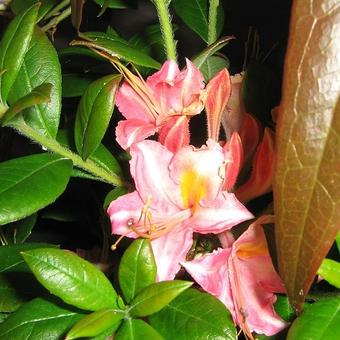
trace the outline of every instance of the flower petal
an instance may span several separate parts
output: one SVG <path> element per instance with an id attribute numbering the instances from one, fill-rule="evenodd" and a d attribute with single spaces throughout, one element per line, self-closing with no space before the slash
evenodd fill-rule
<path id="1" fill-rule="evenodd" d="M 145 140 L 145 141 L 132 145 L 130 152 L 131 153 L 130 170 L 131 174 L 135 181 L 136 189 L 144 202 L 149 201 L 151 195 L 151 206 L 154 210 L 166 214 L 170 214 L 178 212 L 181 205 L 181 200 L 178 185 L 170 178 L 169 171 L 169 165 L 173 155 L 166 147 L 155 141 Z"/>
<path id="2" fill-rule="evenodd" d="M 142 120 L 146 122 L 153 122 L 153 115 L 150 110 L 144 99 L 125 81 L 121 86 L 116 96 L 115 102 L 119 110 L 123 115 L 127 119 L 135 119 Z M 134 81 L 140 82 L 140 87 L 145 87 L 141 80 L 134 76 Z"/>
<path id="3" fill-rule="evenodd" d="M 160 143 L 167 147 L 170 151 L 175 152 L 181 148 L 188 145 L 190 140 L 189 125 L 189 119 L 185 116 L 177 116 L 169 119 L 166 124 L 164 124 L 159 133 L 159 139 Z"/>
<path id="4" fill-rule="evenodd" d="M 180 262 L 185 260 L 186 255 L 190 249 L 193 241 L 192 236 L 193 232 L 190 228 L 186 228 L 179 224 L 179 226 L 163 236 L 153 240 L 151 243 L 155 258 L 157 266 L 157 281 L 172 280 L 180 268 Z"/>
<path id="5" fill-rule="evenodd" d="M 215 200 L 202 200 L 199 207 L 194 214 L 191 221 L 194 231 L 201 233 L 220 233 L 231 228 L 236 225 L 254 217 L 237 199 L 233 193 L 221 192 Z"/>
<path id="6" fill-rule="evenodd" d="M 140 218 L 141 212 L 144 204 L 136 190 L 134 192 L 121 196 L 112 202 L 110 204 L 107 210 L 112 226 L 112 233 L 118 235 L 124 235 L 128 237 L 134 238 L 139 237 L 129 227 L 130 222 L 136 222 Z"/>
<path id="7" fill-rule="evenodd" d="M 134 143 L 139 142 L 152 135 L 157 131 L 157 127 L 153 123 L 149 123 L 142 120 L 134 119 L 124 120 L 119 122 L 116 128 L 116 139 L 119 144 L 123 149 L 127 150 Z"/>
<path id="8" fill-rule="evenodd" d="M 185 261 L 181 262 L 182 265 L 197 283 L 206 291 L 215 296 L 227 306 L 232 315 L 235 315 L 234 307 L 231 288 L 228 278 L 228 259 L 231 253 L 231 249 L 219 249 L 191 261 Z"/>

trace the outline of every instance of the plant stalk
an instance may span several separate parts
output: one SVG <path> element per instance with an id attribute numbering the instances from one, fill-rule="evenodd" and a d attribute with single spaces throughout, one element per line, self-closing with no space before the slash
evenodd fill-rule
<path id="1" fill-rule="evenodd" d="M 65 19 L 71 15 L 71 7 L 69 7 L 67 8 L 57 16 L 55 17 L 51 20 L 45 25 L 40 29 L 45 32 L 49 30 L 49 29 L 53 28 L 58 25 L 61 21 Z"/>
<path id="2" fill-rule="evenodd" d="M 177 59 L 176 47 L 176 43 L 174 39 L 174 34 L 171 22 L 171 19 L 169 11 L 169 0 L 152 0 L 156 8 L 159 19 L 163 39 L 166 53 L 168 59 L 176 61 Z"/>
<path id="3" fill-rule="evenodd" d="M 208 45 L 210 45 L 214 43 L 217 39 L 217 29 L 216 31 L 217 23 L 217 9 L 219 5 L 219 0 L 209 0 L 209 11 L 208 30 Z"/>
<path id="4" fill-rule="evenodd" d="M 115 186 L 129 186 L 122 179 L 114 174 L 107 171 L 98 165 L 90 159 L 84 160 L 78 155 L 74 153 L 69 149 L 64 147 L 55 140 L 47 137 L 37 132 L 29 126 L 24 122 L 16 122 L 16 123 L 8 125 L 32 140 L 36 142 L 44 147 L 49 150 L 53 152 L 69 159 L 73 162 L 74 166 L 78 167 L 92 174 L 100 179 L 105 182 L 111 184 Z"/>

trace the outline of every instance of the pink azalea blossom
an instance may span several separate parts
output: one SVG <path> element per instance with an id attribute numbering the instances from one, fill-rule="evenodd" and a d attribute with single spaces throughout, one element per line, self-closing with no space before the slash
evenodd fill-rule
<path id="1" fill-rule="evenodd" d="M 166 61 L 160 70 L 147 78 L 146 82 L 140 77 L 134 75 L 126 70 L 124 70 L 126 80 L 119 89 L 116 99 L 116 103 L 120 111 L 126 119 L 119 122 L 116 131 L 116 137 L 118 142 L 124 149 L 128 149 L 134 143 L 141 141 L 155 133 L 159 133 L 159 141 L 171 151 L 175 151 L 181 147 L 189 144 L 189 118 L 194 115 L 199 114 L 204 108 L 203 98 L 204 80 L 203 76 L 199 70 L 186 58 L 186 68 L 180 71 L 176 63 L 172 60 Z"/>
<path id="2" fill-rule="evenodd" d="M 282 293 L 286 292 L 283 285 L 272 264 L 268 249 L 264 232 L 260 223 L 267 223 L 265 216 L 254 222 L 229 248 L 215 250 L 211 253 L 190 261 L 181 263 L 194 279 L 203 289 L 219 298 L 227 307 L 231 313 L 234 320 L 249 338 L 253 338 L 250 332 L 263 333 L 269 336 L 275 334 L 285 328 L 286 324 L 276 313 L 273 308 L 273 303 L 277 300 L 273 292 Z"/>
<path id="3" fill-rule="evenodd" d="M 136 190 L 119 198 L 111 203 L 108 209 L 112 225 L 112 233 L 135 238 L 140 236 L 150 238 L 157 265 L 158 280 L 166 280 L 173 279 L 180 268 L 180 262 L 185 260 L 186 255 L 192 245 L 193 232 L 204 234 L 209 233 L 217 234 L 229 229 L 235 225 L 252 217 L 251 213 L 235 198 L 234 194 L 222 190 L 225 179 L 226 162 L 232 160 L 232 154 L 224 152 L 223 148 L 216 142 L 209 139 L 206 145 L 198 149 L 191 146 L 187 146 L 174 153 L 158 142 L 147 140 L 132 145 L 130 151 L 132 157 L 130 162 L 131 174 L 135 182 Z"/>

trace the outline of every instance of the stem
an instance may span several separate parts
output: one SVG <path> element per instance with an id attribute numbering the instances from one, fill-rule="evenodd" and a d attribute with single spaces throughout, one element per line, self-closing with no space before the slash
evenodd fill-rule
<path id="1" fill-rule="evenodd" d="M 210 45 L 214 43 L 217 39 L 217 33 L 216 29 L 217 23 L 217 9 L 219 5 L 219 0 L 209 0 L 209 13 L 208 32 L 208 45 Z"/>
<path id="2" fill-rule="evenodd" d="M 47 137 L 37 132 L 29 126 L 23 122 L 7 125 L 14 128 L 27 137 L 38 143 L 47 149 L 53 152 L 69 159 L 73 162 L 74 166 L 78 167 L 90 173 L 104 181 L 115 186 L 125 186 L 129 185 L 120 178 L 114 174 L 107 171 L 98 165 L 90 159 L 84 160 L 78 155 L 74 153 L 69 149 L 64 147 L 55 140 Z"/>
<path id="3" fill-rule="evenodd" d="M 70 4 L 70 0 L 63 0 L 63 1 L 52 9 L 44 18 L 44 20 L 46 20 L 54 16 L 58 15 L 63 8 Z"/>
<path id="4" fill-rule="evenodd" d="M 174 33 L 172 28 L 171 19 L 168 6 L 168 0 L 152 0 L 156 8 L 159 19 L 163 39 L 165 47 L 166 54 L 168 59 L 175 60 L 175 62 L 177 58 L 176 53 L 176 43 L 174 39 Z"/>
<path id="5" fill-rule="evenodd" d="M 41 28 L 43 32 L 44 31 L 47 31 L 52 28 L 53 28 L 58 25 L 58 23 L 65 19 L 66 18 L 71 15 L 71 7 L 69 7 L 66 9 L 57 16 L 55 17 L 51 20 L 46 25 Z"/>

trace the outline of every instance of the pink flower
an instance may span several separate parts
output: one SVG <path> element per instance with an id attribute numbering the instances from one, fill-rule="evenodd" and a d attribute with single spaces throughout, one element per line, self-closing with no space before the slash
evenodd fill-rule
<path id="1" fill-rule="evenodd" d="M 112 225 L 112 233 L 135 238 L 140 236 L 150 238 L 158 269 L 158 280 L 164 280 L 173 279 L 192 244 L 192 238 L 193 232 L 202 233 L 220 233 L 245 220 L 252 218 L 251 214 L 232 194 L 222 190 L 225 179 L 225 164 L 232 159 L 232 155 L 225 153 L 220 145 L 212 140 L 208 140 L 207 145 L 197 149 L 191 146 L 184 147 L 175 153 L 169 151 L 166 147 L 155 141 L 145 141 L 132 145 L 130 151 L 132 156 L 130 163 L 131 173 L 135 181 L 136 191 L 120 197 L 111 203 L 108 209 Z"/>
<path id="2" fill-rule="evenodd" d="M 200 71 L 186 58 L 186 68 L 180 71 L 175 61 L 170 60 L 166 61 L 160 70 L 147 78 L 146 82 L 141 78 L 124 69 L 125 76 L 126 80 L 120 88 L 117 94 L 116 103 L 120 111 L 127 120 L 119 121 L 116 131 L 116 137 L 118 142 L 124 149 L 128 149 L 134 143 L 141 141 L 155 133 L 159 133 L 159 141 L 171 151 L 175 151 L 181 147 L 189 144 L 189 117 L 200 113 L 203 109 L 202 91 L 204 87 L 203 77 Z"/>
<path id="3" fill-rule="evenodd" d="M 249 338 L 253 338 L 251 334 L 252 330 L 260 334 L 264 333 L 269 336 L 275 334 L 285 328 L 286 324 L 275 312 L 273 308 L 273 303 L 277 300 L 273 292 L 281 293 L 285 292 L 283 285 L 272 264 L 268 249 L 264 232 L 260 223 L 268 223 L 266 215 L 252 224 L 231 246 L 225 249 L 219 249 L 210 254 L 205 255 L 192 261 L 182 262 L 182 264 L 194 279 L 203 289 L 219 298 L 227 307 L 231 313 L 234 320 L 242 329 Z"/>

